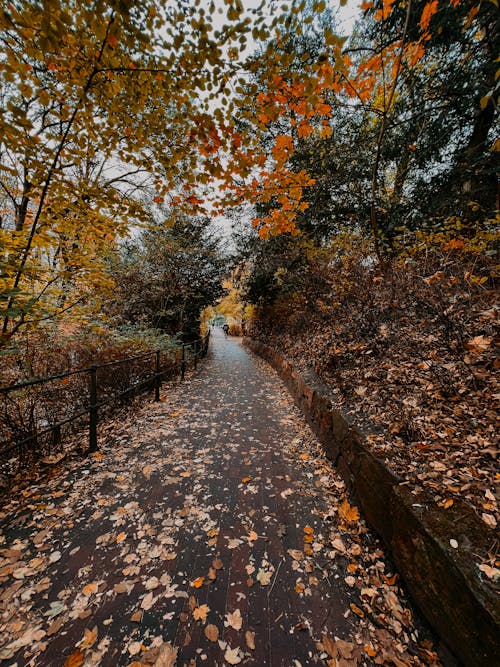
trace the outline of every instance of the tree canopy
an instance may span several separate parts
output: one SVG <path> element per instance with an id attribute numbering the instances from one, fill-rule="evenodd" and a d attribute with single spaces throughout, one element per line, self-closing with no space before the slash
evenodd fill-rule
<path id="1" fill-rule="evenodd" d="M 1 59 L 0 184 L 1 344 L 5 344 L 20 331 L 87 309 L 98 310 L 113 290 L 112 259 L 128 234 L 149 225 L 164 204 L 173 215 L 164 222 L 172 226 L 178 214 L 216 216 L 244 203 L 253 207 L 253 225 L 263 239 L 275 234 L 304 234 L 320 246 L 339 231 L 364 229 L 371 236 L 380 264 L 399 230 L 440 225 L 454 216 L 469 226 L 484 225 L 497 207 L 498 138 L 495 134 L 498 98 L 499 26 L 495 1 L 450 0 L 380 0 L 365 2 L 351 39 L 337 35 L 332 3 L 296 0 L 278 7 L 273 1 L 248 10 L 240 0 L 226 0 L 206 6 L 198 0 L 164 4 L 149 0 L 138 5 L 127 0 L 90 1 L 54 0 L 42 3 L 15 0 L 0 12 Z"/>

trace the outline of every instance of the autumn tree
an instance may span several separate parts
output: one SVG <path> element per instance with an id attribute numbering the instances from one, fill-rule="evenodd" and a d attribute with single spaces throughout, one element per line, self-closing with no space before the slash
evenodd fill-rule
<path id="1" fill-rule="evenodd" d="M 223 90 L 227 73 L 226 54 L 231 48 L 243 48 L 249 27 L 240 2 L 229 2 L 223 27 L 213 27 L 215 6 L 201 7 L 199 2 L 165 6 L 150 0 L 137 5 L 129 0 L 86 2 L 56 0 L 45 5 L 14 1 L 0 11 L 0 37 L 3 47 L 0 68 L 1 93 L 0 150 L 1 341 L 3 345 L 20 330 L 70 310 L 80 303 L 88 303 L 110 283 L 105 272 L 105 256 L 119 237 L 127 234 L 130 225 L 145 220 L 144 200 L 160 203 L 180 190 L 183 202 L 193 205 L 191 190 L 202 161 L 208 173 L 217 171 L 212 158 L 221 144 L 218 123 L 207 109 L 210 97 Z"/>
<path id="2" fill-rule="evenodd" d="M 239 101 L 244 121 L 255 127 L 256 145 L 240 150 L 239 179 L 233 179 L 235 195 L 255 201 L 257 216 L 254 222 L 262 236 L 286 232 L 294 234 L 308 226 L 320 241 L 340 224 L 368 225 L 380 263 L 395 228 L 405 223 L 417 224 L 416 211 L 431 198 L 422 198 L 420 187 L 434 177 L 444 199 L 454 181 L 464 182 L 455 175 L 469 143 L 477 139 L 479 125 L 484 134 L 475 165 L 475 187 L 467 179 L 462 187 L 468 200 L 483 199 L 479 182 L 492 184 L 491 172 L 495 161 L 490 152 L 493 142 L 491 120 L 494 116 L 494 94 L 484 92 L 492 82 L 491 71 L 497 31 L 490 8 L 480 10 L 472 3 L 444 3 L 438 13 L 438 3 L 367 2 L 354 38 L 347 45 L 315 17 L 324 11 L 325 3 L 295 6 L 290 10 L 290 23 L 299 12 L 309 13 L 309 25 L 313 26 L 307 51 L 293 35 L 276 33 L 260 56 L 254 71 L 260 92 L 251 101 L 247 92 Z M 464 208 L 448 205 L 435 212 L 439 218 L 464 213 Z M 492 214 L 494 188 L 487 186 L 490 196 L 482 214 Z M 457 61 L 464 65 L 457 75 Z M 446 171 L 448 183 L 441 178 Z"/>

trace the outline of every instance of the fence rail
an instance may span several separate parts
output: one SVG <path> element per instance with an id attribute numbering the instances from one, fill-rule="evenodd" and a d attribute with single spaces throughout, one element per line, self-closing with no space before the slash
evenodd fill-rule
<path id="1" fill-rule="evenodd" d="M 159 401 L 162 382 L 165 378 L 179 375 L 182 382 L 190 363 L 197 369 L 198 359 L 207 355 L 210 332 L 205 336 L 189 343 L 184 343 L 175 349 L 175 356 L 168 355 L 168 351 L 160 349 L 129 357 L 11 385 L 0 387 L 0 422 L 18 433 L 16 437 L 10 436 L 0 442 L 0 465 L 5 466 L 13 457 L 17 459 L 17 468 L 21 469 L 32 461 L 62 449 L 62 427 L 73 427 L 74 432 L 81 430 L 83 418 L 88 418 L 88 452 L 98 451 L 98 419 L 115 403 L 123 403 L 147 389 L 154 389 L 155 400 Z M 66 405 L 66 413 L 71 406 L 74 411 L 69 415 L 60 417 L 61 405 L 68 393 L 67 386 L 71 378 L 78 383 L 73 389 L 73 405 Z M 52 390 L 39 394 L 47 385 L 52 385 Z M 51 411 L 56 405 L 58 413 L 56 419 Z"/>

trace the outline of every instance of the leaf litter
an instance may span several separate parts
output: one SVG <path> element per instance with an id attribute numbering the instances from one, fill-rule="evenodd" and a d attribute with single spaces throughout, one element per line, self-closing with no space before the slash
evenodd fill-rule
<path id="1" fill-rule="evenodd" d="M 255 378 L 233 411 L 228 412 L 230 381 L 211 388 L 222 361 L 218 353 L 189 385 L 168 387 L 168 401 L 141 407 L 110 431 L 101 456 L 83 461 L 67 461 L 50 479 L 7 503 L 0 514 L 0 578 L 3 588 L 0 599 L 1 660 L 26 666 L 63 655 L 67 665 L 194 665 L 210 659 L 221 664 L 265 664 L 265 639 L 260 621 L 289 638 L 290 664 L 307 664 L 307 660 L 332 665 L 378 664 L 404 666 L 440 664 L 427 632 L 416 620 L 393 567 L 346 494 L 345 488 L 275 374 L 263 362 L 247 357 Z M 255 401 L 271 422 L 261 425 L 262 415 L 253 416 Z M 331 606 L 344 610 L 333 618 L 328 615 Z M 251 468 L 251 480 L 243 482 L 242 471 Z"/>

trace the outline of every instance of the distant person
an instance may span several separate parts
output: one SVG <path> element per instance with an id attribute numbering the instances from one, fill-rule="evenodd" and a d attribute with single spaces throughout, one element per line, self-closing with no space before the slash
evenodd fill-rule
<path id="1" fill-rule="evenodd" d="M 222 328 L 223 329 L 225 338 L 228 338 L 229 330 L 229 325 L 226 323 L 225 323 Z"/>

